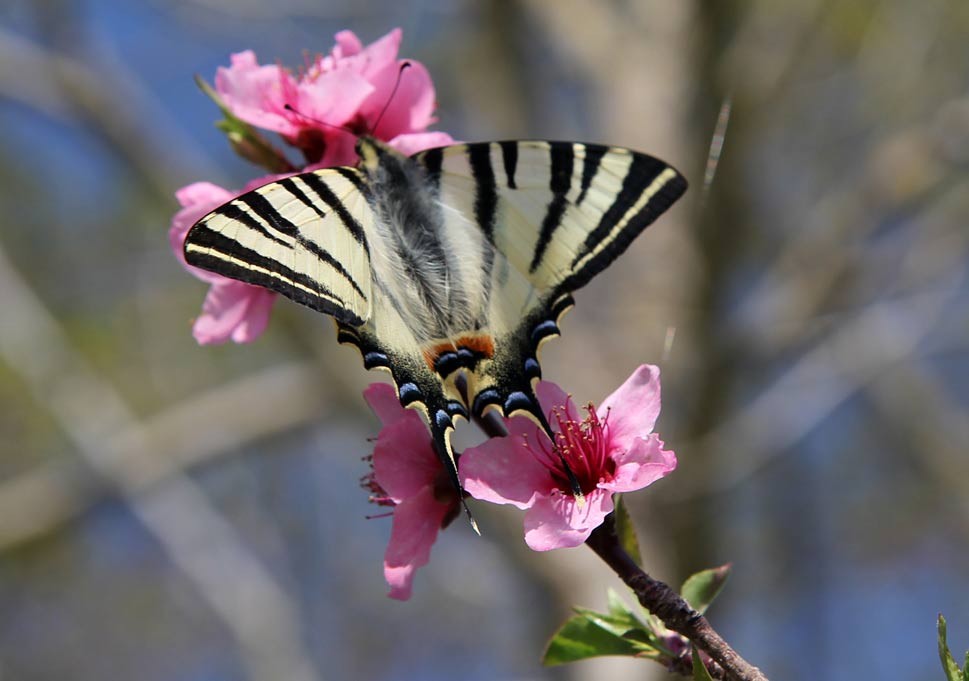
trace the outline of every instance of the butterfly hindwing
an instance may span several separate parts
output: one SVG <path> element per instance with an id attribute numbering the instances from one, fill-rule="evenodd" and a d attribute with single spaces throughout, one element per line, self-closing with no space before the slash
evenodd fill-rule
<path id="1" fill-rule="evenodd" d="M 543 341 L 558 334 L 558 320 L 573 302 L 569 294 L 582 286 L 621 254 L 638 234 L 673 203 L 686 190 L 686 182 L 678 172 L 659 159 L 622 148 L 568 142 L 510 141 L 457 145 L 421 152 L 413 157 L 427 169 L 428 178 L 438 194 L 449 230 L 457 232 L 474 223 L 485 242 L 493 247 L 493 254 L 484 260 L 481 281 L 488 298 L 485 306 L 488 328 L 494 339 L 494 355 L 477 363 L 470 372 L 473 414 L 494 407 L 508 415 L 519 411 L 542 423 L 544 418 L 534 399 L 532 385 L 541 375 L 536 352 Z"/>

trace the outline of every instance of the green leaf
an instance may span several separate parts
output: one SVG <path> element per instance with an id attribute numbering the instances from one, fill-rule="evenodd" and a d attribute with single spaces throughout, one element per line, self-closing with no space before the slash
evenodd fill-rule
<path id="1" fill-rule="evenodd" d="M 642 623 L 637 614 L 629 608 L 616 591 L 610 587 L 607 590 L 607 603 L 610 616 L 615 617 L 626 617 L 632 622 Z"/>
<path id="2" fill-rule="evenodd" d="M 615 529 L 621 545 L 636 564 L 642 567 L 642 563 L 641 552 L 637 536 L 627 508 L 620 493 L 614 496 L 615 506 L 614 517 Z"/>
<path id="3" fill-rule="evenodd" d="M 681 595 L 693 608 L 703 614 L 720 592 L 729 574 L 731 564 L 726 564 L 722 566 L 701 571 L 688 577 L 681 588 Z"/>
<path id="4" fill-rule="evenodd" d="M 604 655 L 637 656 L 648 654 L 648 650 L 640 643 L 634 642 L 601 627 L 581 614 L 569 619 L 553 636 L 547 647 L 542 660 L 543 664 L 547 666 L 557 665 Z"/>
<path id="5" fill-rule="evenodd" d="M 606 615 L 588 609 L 575 607 L 574 609 L 577 614 L 602 629 L 616 636 L 623 637 L 627 637 L 633 631 L 642 629 L 643 625 L 632 613 L 628 613 L 619 615 Z"/>
<path id="6" fill-rule="evenodd" d="M 692 653 L 693 677 L 694 681 L 713 681 L 713 680 L 708 670 L 702 661 L 698 651 L 693 645 Z"/>
<path id="7" fill-rule="evenodd" d="M 941 613 L 938 618 L 938 649 L 941 662 L 948 681 L 966 681 L 966 674 L 960 670 L 958 665 L 952 656 L 946 640 L 947 632 L 946 622 Z M 969 666 L 969 653 L 967 653 L 967 666 Z"/>
<path id="8" fill-rule="evenodd" d="M 256 128 L 235 116 L 221 99 L 216 91 L 197 74 L 195 80 L 197 85 L 218 107 L 224 118 L 216 123 L 216 127 L 225 133 L 233 150 L 242 157 L 275 173 L 291 172 L 297 169 L 287 160 L 284 154 L 269 142 Z"/>

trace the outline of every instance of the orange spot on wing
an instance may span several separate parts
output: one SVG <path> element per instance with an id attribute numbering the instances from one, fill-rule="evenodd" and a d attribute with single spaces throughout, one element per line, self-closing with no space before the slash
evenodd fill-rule
<path id="1" fill-rule="evenodd" d="M 422 352 L 425 362 L 431 371 L 435 371 L 435 363 L 441 355 L 461 349 L 467 349 L 476 354 L 491 359 L 494 354 L 494 343 L 492 337 L 486 334 L 469 334 L 459 337 L 454 343 L 448 342 L 443 342 L 424 348 Z"/>
<path id="2" fill-rule="evenodd" d="M 467 335 L 459 338 L 456 343 L 457 347 L 462 347 L 484 356 L 490 359 L 494 354 L 494 342 L 491 336 L 486 334 L 479 334 L 475 335 Z"/>
<path id="3" fill-rule="evenodd" d="M 426 363 L 432 372 L 434 370 L 436 361 L 442 354 L 455 351 L 457 346 L 450 342 L 442 342 L 427 348 L 423 349 L 422 353 Z"/>

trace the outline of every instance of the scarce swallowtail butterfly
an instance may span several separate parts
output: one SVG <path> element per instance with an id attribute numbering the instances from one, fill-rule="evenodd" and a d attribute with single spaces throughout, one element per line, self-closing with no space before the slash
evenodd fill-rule
<path id="1" fill-rule="evenodd" d="M 489 410 L 530 417 L 552 435 L 532 388 L 541 376 L 537 350 L 546 339 L 559 334 L 558 320 L 573 303 L 571 295 L 622 253 L 633 239 L 684 193 L 687 183 L 675 169 L 655 158 L 623 148 L 567 142 L 521 141 L 457 144 L 405 156 L 369 136 L 357 142 L 360 167 L 338 167 L 304 173 L 264 185 L 225 204 L 198 221 L 189 232 L 184 245 L 187 263 L 250 284 L 265 287 L 335 318 L 339 341 L 357 346 L 367 369 L 384 369 L 391 373 L 402 405 L 420 409 L 427 418 L 437 450 L 457 490 L 461 490 L 450 439 L 455 417 L 481 416 Z"/>

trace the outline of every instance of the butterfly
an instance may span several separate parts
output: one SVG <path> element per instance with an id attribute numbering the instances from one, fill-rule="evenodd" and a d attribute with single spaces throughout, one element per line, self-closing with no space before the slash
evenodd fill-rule
<path id="1" fill-rule="evenodd" d="M 573 304 L 572 294 L 624 252 L 634 238 L 683 194 L 688 184 L 676 170 L 661 160 L 623 148 L 570 142 L 512 141 L 459 144 L 426 150 L 408 157 L 367 135 L 357 141 L 360 166 L 322 169 L 271 182 L 232 200 L 199 220 L 188 233 L 183 250 L 189 264 L 276 292 L 335 318 L 339 341 L 357 346 L 366 368 L 390 371 L 402 406 L 420 409 L 429 423 L 434 445 L 457 491 L 461 489 L 450 438 L 456 418 L 481 417 L 489 411 L 529 417 L 553 436 L 533 388 L 542 375 L 537 353 L 543 342 L 559 334 L 558 320 Z"/>

